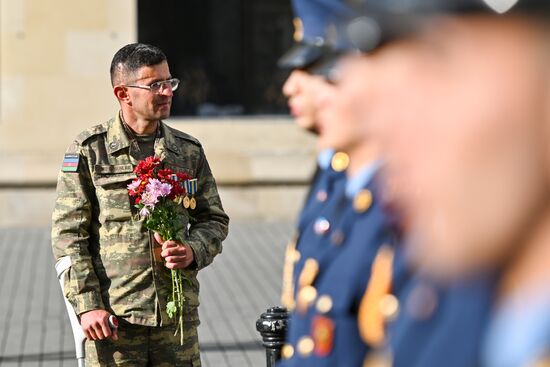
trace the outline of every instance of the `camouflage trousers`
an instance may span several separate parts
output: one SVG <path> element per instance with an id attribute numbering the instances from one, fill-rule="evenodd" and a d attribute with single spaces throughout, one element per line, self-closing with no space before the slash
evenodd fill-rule
<path id="1" fill-rule="evenodd" d="M 118 332 L 119 339 L 115 341 L 109 339 L 98 341 L 86 341 L 86 367 L 105 366 L 125 366 L 140 367 L 153 366 L 157 367 L 184 366 L 194 367 L 201 366 L 197 330 L 198 322 L 186 322 L 184 333 L 184 344 L 180 345 L 180 335 L 174 336 L 175 326 L 157 327 L 150 327 L 130 324 L 126 322 L 121 322 Z"/>

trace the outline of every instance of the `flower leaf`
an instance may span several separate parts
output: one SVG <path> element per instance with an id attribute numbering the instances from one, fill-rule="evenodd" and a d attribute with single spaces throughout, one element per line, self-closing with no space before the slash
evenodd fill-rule
<path id="1" fill-rule="evenodd" d="M 166 307 L 166 311 L 168 315 L 170 318 L 174 318 L 177 312 L 177 308 L 175 302 L 173 301 L 171 301 L 167 303 Z"/>

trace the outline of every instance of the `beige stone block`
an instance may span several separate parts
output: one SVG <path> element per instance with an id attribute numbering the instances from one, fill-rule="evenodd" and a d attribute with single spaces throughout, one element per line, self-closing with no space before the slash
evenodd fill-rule
<path id="1" fill-rule="evenodd" d="M 232 219 L 242 220 L 258 219 L 295 221 L 302 206 L 307 190 L 307 186 L 281 186 L 223 187 L 219 187 L 219 193 L 225 210 Z"/>
<path id="2" fill-rule="evenodd" d="M 0 189 L 0 226 L 22 226 L 29 225 L 46 226 L 51 224 L 51 216 L 55 201 L 55 190 L 51 189 L 17 190 L 11 189 Z"/>
<path id="3" fill-rule="evenodd" d="M 26 28 L 24 32 L 15 34 L 2 34 L 0 39 L 2 44 L 2 55 L 0 55 L 1 67 L 0 72 L 4 75 L 17 75 L 22 74 L 26 76 L 32 77 L 45 74 L 49 75 L 62 74 L 65 68 L 64 57 L 64 40 L 63 33 L 48 30 L 47 25 L 42 28 L 30 31 Z"/>
<path id="4" fill-rule="evenodd" d="M 0 0 L 0 30 L 2 35 L 11 34 L 19 34 L 25 30 L 25 14 L 27 6 L 27 0 Z"/>
<path id="5" fill-rule="evenodd" d="M 15 121 L 20 117 L 23 110 L 23 106 L 25 102 L 26 94 L 25 77 L 21 75 L 5 75 L 0 80 L 0 126 L 7 123 L 9 121 Z"/>
<path id="6" fill-rule="evenodd" d="M 107 12 L 109 29 L 116 33 L 114 36 L 116 36 L 120 39 L 125 39 L 129 40 L 128 42 L 135 42 L 137 39 L 137 0 L 115 0 L 117 1 L 107 0 Z"/>
<path id="7" fill-rule="evenodd" d="M 109 8 L 108 4 L 111 0 L 96 0 L 92 1 L 82 0 L 58 0 L 54 1 L 32 0 L 26 0 L 27 4 L 27 10 L 26 15 L 28 24 L 33 30 L 33 26 L 39 29 L 46 25 L 53 31 L 63 31 L 67 29 L 106 29 L 109 25 L 109 18 L 108 14 Z"/>
<path id="8" fill-rule="evenodd" d="M 93 125 L 101 123 L 115 115 L 118 110 L 118 105 L 115 99 L 111 94 L 111 88 L 107 79 L 99 80 L 79 80 L 75 78 L 69 79 L 53 77 L 39 77 L 24 79 L 24 92 L 17 94 L 17 89 L 12 93 L 8 94 L 2 93 L 2 104 L 7 97 L 14 100 L 9 103 L 15 107 L 9 109 L 9 117 L 3 118 L 0 127 L 0 151 L 24 153 L 28 152 L 41 153 L 45 151 L 64 151 L 67 147 L 81 131 Z"/>
<path id="9" fill-rule="evenodd" d="M 168 123 L 178 129 L 194 136 L 201 141 L 213 170 L 224 182 L 239 183 L 254 181 L 269 181 L 282 182 L 307 180 L 313 172 L 315 165 L 315 137 L 297 127 L 289 118 L 260 118 L 252 118 L 211 120 L 207 119 L 170 119 Z"/>

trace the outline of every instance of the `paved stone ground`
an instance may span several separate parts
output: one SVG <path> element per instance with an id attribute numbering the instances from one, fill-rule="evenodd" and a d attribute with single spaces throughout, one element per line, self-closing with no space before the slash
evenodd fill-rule
<path id="1" fill-rule="evenodd" d="M 199 276 L 201 284 L 201 301 L 200 314 L 202 323 L 199 329 L 203 366 L 208 367 L 239 366 L 265 366 L 265 353 L 255 328 L 255 322 L 259 315 L 269 307 L 278 304 L 284 247 L 291 234 L 292 223 L 241 222 L 232 223 L 229 236 L 224 245 L 224 251 L 211 266 L 201 271 Z M 50 247 L 48 228 L 0 228 L 0 367 L 23 366 L 75 366 L 74 344 L 60 289 L 56 279 Z"/>

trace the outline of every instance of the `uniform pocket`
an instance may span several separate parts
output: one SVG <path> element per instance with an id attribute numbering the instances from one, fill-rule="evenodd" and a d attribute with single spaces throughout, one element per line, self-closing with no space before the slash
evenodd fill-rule
<path id="1" fill-rule="evenodd" d="M 132 215 L 132 207 L 130 198 L 128 193 L 127 186 L 136 176 L 130 163 L 123 165 L 98 165 L 94 166 L 93 179 L 96 189 L 96 194 L 99 206 L 99 219 L 101 223 L 106 223 L 112 221 L 127 221 L 131 219 Z"/>

